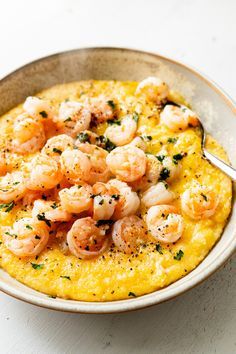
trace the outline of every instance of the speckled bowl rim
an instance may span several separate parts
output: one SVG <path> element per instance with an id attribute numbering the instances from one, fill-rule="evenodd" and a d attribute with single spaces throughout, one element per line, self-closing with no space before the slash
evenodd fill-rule
<path id="1" fill-rule="evenodd" d="M 199 273 L 190 272 L 187 276 L 182 279 L 182 283 L 173 289 L 168 287 L 136 298 L 105 302 L 92 302 L 67 300 L 59 298 L 51 299 L 42 293 L 36 292 L 37 296 L 41 295 L 41 298 L 26 292 L 29 288 L 25 285 L 26 291 L 15 289 L 14 286 L 1 282 L 0 287 L 1 291 L 17 299 L 44 308 L 65 312 L 94 314 L 117 313 L 126 312 L 145 308 L 173 299 L 200 284 L 225 264 L 236 250 L 236 232 L 230 241 L 227 243 L 217 259 L 208 264 L 208 268 L 203 270 Z M 225 102 L 230 108 L 235 115 L 236 113 L 236 106 L 230 96 L 212 80 L 198 70 L 194 69 L 190 66 L 178 61 L 159 54 L 130 48 L 108 47 L 86 47 L 60 52 L 40 58 L 24 65 L 8 74 L 0 80 L 0 84 L 7 80 L 25 68 L 33 66 L 37 63 L 50 60 L 54 57 L 71 55 L 73 52 L 101 50 L 108 51 L 124 51 L 149 55 L 183 67 L 197 76 L 202 80 L 212 89 L 223 98 Z M 168 293 L 161 293 L 163 289 L 168 289 Z M 158 292 L 158 298 L 155 296 Z"/>

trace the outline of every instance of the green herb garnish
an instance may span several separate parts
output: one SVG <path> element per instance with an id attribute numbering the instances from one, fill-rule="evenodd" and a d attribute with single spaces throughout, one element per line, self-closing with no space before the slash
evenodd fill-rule
<path id="1" fill-rule="evenodd" d="M 160 175 L 159 179 L 160 181 L 163 180 L 167 180 L 165 179 L 169 178 L 170 174 L 170 170 L 167 168 L 163 168 L 161 172 L 160 171 Z"/>
<path id="2" fill-rule="evenodd" d="M 180 261 L 184 254 L 184 252 L 180 249 L 176 254 L 174 257 L 174 259 Z"/>
<path id="3" fill-rule="evenodd" d="M 116 105 L 113 100 L 108 100 L 107 103 L 113 110 L 116 108 Z"/>
<path id="4" fill-rule="evenodd" d="M 62 151 L 61 150 L 54 147 L 53 150 L 54 153 L 62 154 Z"/>
<path id="5" fill-rule="evenodd" d="M 159 161 L 162 163 L 166 156 L 164 155 L 157 155 L 156 157 L 158 160 Z"/>
<path id="6" fill-rule="evenodd" d="M 133 115 L 133 119 L 137 124 L 139 119 L 139 114 L 136 112 L 134 112 Z"/>
<path id="7" fill-rule="evenodd" d="M 44 118 L 47 118 L 48 117 L 48 113 L 47 115 L 46 111 L 42 111 L 38 113 Z"/>
<path id="8" fill-rule="evenodd" d="M 84 133 L 82 132 L 78 134 L 77 137 L 81 143 L 90 142 L 89 135 L 88 133 Z"/>
<path id="9" fill-rule="evenodd" d="M 27 223 L 26 228 L 32 230 L 33 228 L 29 225 Z"/>
<path id="10" fill-rule="evenodd" d="M 69 122 L 73 120 L 71 119 L 73 118 L 69 117 L 68 118 L 63 121 L 65 122 Z"/>
<path id="11" fill-rule="evenodd" d="M 156 244 L 156 250 L 159 254 L 163 254 L 161 245 L 160 244 Z"/>
<path id="12" fill-rule="evenodd" d="M 32 263 L 31 264 L 33 268 L 33 269 L 40 270 L 44 267 L 44 264 L 40 264 Z"/>
<path id="13" fill-rule="evenodd" d="M 130 292 L 129 291 L 128 296 L 132 297 L 136 297 L 136 294 L 134 292 Z"/>
<path id="14" fill-rule="evenodd" d="M 171 137 L 169 138 L 168 138 L 167 142 L 170 143 L 176 144 L 175 143 L 177 142 L 178 138 L 172 137 L 174 138 Z"/>
<path id="15" fill-rule="evenodd" d="M 50 227 L 51 227 L 51 223 L 50 220 L 49 220 L 45 217 L 45 213 L 43 211 L 42 213 L 37 215 L 38 220 L 43 221 Z"/>
<path id="16" fill-rule="evenodd" d="M 14 201 L 11 202 L 2 204 L 0 204 L 0 209 L 6 209 L 3 211 L 7 212 L 10 212 L 13 208 L 15 205 Z"/>
<path id="17" fill-rule="evenodd" d="M 60 278 L 67 279 L 67 280 L 71 280 L 70 276 L 60 276 Z"/>

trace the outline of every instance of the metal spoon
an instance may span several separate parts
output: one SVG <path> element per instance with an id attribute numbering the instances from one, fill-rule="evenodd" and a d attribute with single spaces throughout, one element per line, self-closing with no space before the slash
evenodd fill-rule
<path id="1" fill-rule="evenodd" d="M 236 169 L 227 164 L 222 160 L 217 157 L 206 150 L 205 146 L 206 140 L 206 132 L 202 123 L 199 117 L 198 118 L 199 122 L 199 126 L 202 133 L 201 145 L 202 149 L 202 153 L 203 157 L 213 165 L 219 169 L 232 179 L 235 183 L 236 179 Z M 173 103 L 177 106 L 188 109 L 187 107 L 183 105 L 179 105 L 175 103 Z"/>

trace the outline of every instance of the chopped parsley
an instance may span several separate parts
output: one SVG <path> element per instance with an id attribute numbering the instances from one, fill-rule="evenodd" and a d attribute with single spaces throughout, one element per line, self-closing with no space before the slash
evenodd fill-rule
<path id="1" fill-rule="evenodd" d="M 164 155 L 157 155 L 156 157 L 158 160 L 159 161 L 162 163 L 166 156 Z"/>
<path id="2" fill-rule="evenodd" d="M 31 267 L 32 265 L 33 269 L 40 270 L 44 267 L 44 264 L 41 264 L 31 263 Z"/>
<path id="3" fill-rule="evenodd" d="M 81 143 L 90 142 L 89 135 L 90 134 L 82 132 L 78 134 L 77 137 Z"/>
<path id="4" fill-rule="evenodd" d="M 201 195 L 206 202 L 208 199 L 206 195 L 202 193 L 201 194 Z"/>
<path id="5" fill-rule="evenodd" d="M 153 139 L 152 136 L 148 135 L 142 135 L 141 138 L 145 141 L 151 141 Z"/>
<path id="6" fill-rule="evenodd" d="M 10 232 L 6 231 L 5 234 L 11 237 L 14 237 L 16 240 L 17 236 L 16 234 L 11 234 Z"/>
<path id="7" fill-rule="evenodd" d="M 104 199 L 101 199 L 98 204 L 101 205 L 105 204 L 104 203 Z"/>
<path id="8" fill-rule="evenodd" d="M 186 157 L 186 153 L 180 153 L 173 155 L 173 162 L 176 164 L 178 164 L 178 161 L 182 160 L 185 155 Z"/>
<path id="9" fill-rule="evenodd" d="M 70 276 L 60 276 L 60 278 L 67 279 L 67 280 L 71 280 Z"/>
<path id="10" fill-rule="evenodd" d="M 54 295 L 48 295 L 49 298 L 56 299 L 56 296 Z"/>
<path id="11" fill-rule="evenodd" d="M 63 121 L 65 122 L 69 122 L 73 120 L 71 119 L 73 118 L 69 117 L 68 118 Z"/>
<path id="12" fill-rule="evenodd" d="M 170 170 L 167 168 L 163 168 L 161 172 L 160 171 L 160 175 L 159 179 L 160 181 L 163 180 L 167 180 L 165 179 L 169 178 L 170 174 Z"/>
<path id="13" fill-rule="evenodd" d="M 6 209 L 3 211 L 7 212 L 10 212 L 13 208 L 15 206 L 15 202 L 13 200 L 12 202 L 1 204 L 0 205 L 0 209 Z"/>
<path id="14" fill-rule="evenodd" d="M 58 208 L 58 206 L 56 202 L 55 202 L 50 206 L 53 210 L 54 209 Z"/>
<path id="15" fill-rule="evenodd" d="M 47 118 L 48 116 L 47 112 L 43 110 L 44 111 L 39 112 L 39 113 L 43 118 Z"/>
<path id="16" fill-rule="evenodd" d="M 174 257 L 174 259 L 180 261 L 184 254 L 184 252 L 180 249 L 176 254 Z"/>
<path id="17" fill-rule="evenodd" d="M 53 150 L 54 153 L 62 154 L 62 150 L 58 149 L 54 147 Z"/>
<path id="18" fill-rule="evenodd" d="M 39 221 L 43 221 L 50 227 L 51 227 L 51 223 L 50 220 L 49 220 L 45 217 L 45 213 L 43 211 L 42 213 L 37 215 L 37 217 Z"/>
<path id="19" fill-rule="evenodd" d="M 110 197 L 117 201 L 120 199 L 120 195 L 118 194 L 114 194 Z"/>
<path id="20" fill-rule="evenodd" d="M 110 125 L 119 125 L 120 126 L 121 125 L 121 121 L 117 119 L 110 119 L 106 121 L 108 122 L 107 123 Z"/>
<path id="21" fill-rule="evenodd" d="M 133 292 L 129 292 L 128 295 L 130 297 L 136 297 L 136 294 Z"/>
<path id="22" fill-rule="evenodd" d="M 160 244 L 156 244 L 156 250 L 159 254 L 163 254 L 161 245 Z"/>
<path id="23" fill-rule="evenodd" d="M 139 114 L 136 112 L 134 112 L 133 115 L 133 119 L 137 124 L 139 119 Z"/>
<path id="24" fill-rule="evenodd" d="M 27 229 L 32 230 L 33 228 L 29 225 L 27 223 L 26 227 Z"/>
<path id="25" fill-rule="evenodd" d="M 21 182 L 15 181 L 17 182 L 13 182 L 13 185 L 17 185 Z"/>
<path id="26" fill-rule="evenodd" d="M 107 103 L 113 110 L 116 108 L 116 105 L 113 100 L 108 100 Z"/>
<path id="27" fill-rule="evenodd" d="M 173 138 L 171 137 L 167 139 L 168 144 L 169 143 L 171 143 L 175 144 L 177 142 L 178 138 L 174 137 Z"/>
<path id="28" fill-rule="evenodd" d="M 96 139 L 98 146 L 99 146 L 103 148 L 109 152 L 116 148 L 116 145 L 112 142 L 106 137 L 102 135 L 101 135 Z"/>

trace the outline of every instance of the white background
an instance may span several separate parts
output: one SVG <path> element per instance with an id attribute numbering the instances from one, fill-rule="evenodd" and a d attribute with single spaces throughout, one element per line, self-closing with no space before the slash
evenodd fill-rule
<path id="1" fill-rule="evenodd" d="M 84 0 L 24 0 L 0 0 L 0 77 L 33 59 L 59 51 L 85 46 L 124 46 L 153 51 L 180 60 L 197 68 L 217 82 L 235 99 L 236 95 L 235 65 L 236 59 L 236 0 L 230 0 L 132 0 Z M 83 315 L 59 313 L 34 307 L 20 302 L 0 294 L 0 353 L 20 354 L 37 353 L 177 353 L 220 353 L 230 354 L 236 352 L 236 260 L 235 258 L 203 284 L 176 299 L 164 304 L 138 312 L 115 315 Z"/>

